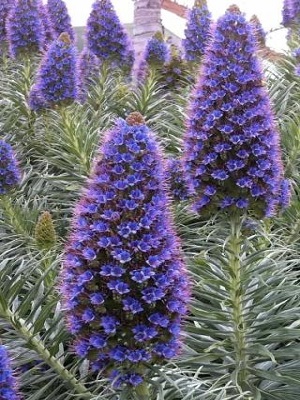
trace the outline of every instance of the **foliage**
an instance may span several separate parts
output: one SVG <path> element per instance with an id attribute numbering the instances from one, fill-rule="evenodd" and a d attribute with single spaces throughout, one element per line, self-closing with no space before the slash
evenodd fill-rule
<path id="1" fill-rule="evenodd" d="M 66 329 L 63 308 L 58 290 L 62 253 L 67 239 L 74 206 L 81 196 L 99 142 L 119 117 L 126 118 L 130 112 L 138 111 L 143 114 L 149 127 L 156 135 L 165 154 L 176 159 L 182 154 L 187 104 L 191 88 L 188 83 L 175 92 L 165 89 L 157 72 L 151 73 L 143 83 L 133 86 L 121 72 L 102 64 L 97 75 L 93 76 L 84 101 L 38 113 L 28 107 L 28 98 L 41 57 L 36 55 L 29 60 L 4 58 L 0 68 L 0 111 L 1 139 L 13 145 L 22 175 L 21 183 L 8 195 L 0 197 L 0 229 L 1 239 L 0 272 L 0 338 L 9 353 L 21 393 L 25 400 L 70 400 L 75 398 L 91 400 L 142 400 L 145 393 L 134 393 L 129 387 L 118 392 L 110 386 L 103 374 L 91 371 L 89 361 L 77 359 L 72 344 L 73 338 Z M 277 217 L 256 222 L 243 217 L 239 227 L 236 220 L 217 213 L 209 218 L 192 214 L 188 200 L 170 202 L 175 219 L 174 227 L 179 235 L 192 281 L 192 303 L 184 324 L 183 347 L 179 356 L 166 364 L 153 366 L 148 383 L 147 400 L 283 400 L 298 400 L 300 391 L 299 371 L 300 365 L 299 325 L 300 313 L 299 267 L 300 229 L 299 171 L 300 161 L 299 77 L 294 74 L 296 60 L 287 54 L 274 64 L 266 63 L 266 81 L 280 128 L 286 176 L 292 181 L 293 191 L 291 206 Z M 49 233 L 55 226 L 55 238 L 49 246 L 41 246 L 37 236 L 39 216 L 50 213 L 53 221 Z"/>

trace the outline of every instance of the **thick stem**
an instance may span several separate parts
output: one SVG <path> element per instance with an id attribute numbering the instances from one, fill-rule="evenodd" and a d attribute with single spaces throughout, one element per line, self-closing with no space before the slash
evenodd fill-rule
<path id="1" fill-rule="evenodd" d="M 35 350 L 44 361 L 56 371 L 64 382 L 78 395 L 80 395 L 80 399 L 92 399 L 93 395 L 92 393 L 88 391 L 86 387 L 76 379 L 73 374 L 62 365 L 59 360 L 52 356 L 49 351 L 45 348 L 44 344 L 33 335 L 30 330 L 26 325 L 25 321 L 21 319 L 17 319 L 15 315 L 9 310 L 2 311 L 5 317 L 26 342 Z"/>
<path id="2" fill-rule="evenodd" d="M 151 398 L 149 388 L 147 383 L 145 382 L 136 387 L 136 393 L 138 397 L 139 400 L 150 400 Z"/>
<path id="3" fill-rule="evenodd" d="M 231 222 L 231 230 L 229 244 L 228 242 L 230 254 L 229 260 L 230 282 L 230 297 L 232 309 L 233 335 L 233 341 L 235 360 L 235 368 L 236 382 L 241 389 L 246 389 L 247 383 L 247 354 L 246 349 L 247 345 L 246 340 L 246 324 L 244 316 L 244 299 L 243 276 L 243 271 L 241 263 L 241 253 L 242 237 L 241 228 L 242 222 L 240 216 L 237 215 L 232 217 Z"/>

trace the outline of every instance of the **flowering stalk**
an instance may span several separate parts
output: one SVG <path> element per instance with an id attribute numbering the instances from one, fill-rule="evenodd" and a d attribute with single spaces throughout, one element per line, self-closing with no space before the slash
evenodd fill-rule
<path id="1" fill-rule="evenodd" d="M 14 152 L 12 148 L 9 144 L 2 140 L 0 140 L 0 195 L 5 195 L 11 190 L 17 186 L 20 182 L 21 176 L 20 172 Z"/>
<path id="2" fill-rule="evenodd" d="M 88 19 L 86 35 L 87 35 L 87 48 L 96 55 L 101 62 L 121 69 L 130 74 L 134 60 L 134 56 L 128 36 L 117 15 L 110 0 L 96 0 L 93 5 L 91 13 Z"/>
<path id="3" fill-rule="evenodd" d="M 161 32 L 156 32 L 154 36 L 150 39 L 148 41 L 146 45 L 145 50 L 141 59 L 138 66 L 136 74 L 137 80 L 139 82 L 144 81 L 149 74 L 151 70 L 157 70 L 161 71 L 161 70 L 164 65 L 169 59 L 170 56 L 168 47 Z"/>
<path id="4" fill-rule="evenodd" d="M 51 45 L 45 55 L 39 67 L 37 74 L 37 78 L 30 94 L 29 104 L 32 109 L 39 109 L 45 107 L 61 106 L 67 105 L 73 102 L 77 99 L 77 65 L 75 45 L 71 41 L 69 35 L 66 33 L 62 33 Z"/>
<path id="5" fill-rule="evenodd" d="M 263 47 L 262 48 L 266 46 L 266 34 L 260 21 L 256 15 L 253 15 L 250 20 L 251 23 L 254 31 L 254 35 L 256 39 L 259 46 L 259 47 Z"/>
<path id="6" fill-rule="evenodd" d="M 44 211 L 40 216 L 35 227 L 35 239 L 39 248 L 44 249 L 49 249 L 55 245 L 56 241 L 56 234 L 54 225 L 51 214 L 47 211 Z"/>
<path id="7" fill-rule="evenodd" d="M 230 297 L 230 303 L 232 326 L 232 341 L 234 349 L 235 365 L 236 370 L 235 372 L 236 382 L 238 386 L 247 391 L 247 378 L 248 374 L 247 365 L 248 358 L 247 353 L 247 326 L 244 316 L 245 312 L 244 307 L 245 302 L 244 295 L 245 297 L 243 281 L 243 266 L 241 260 L 241 254 L 243 239 L 241 231 L 242 225 L 242 221 L 239 215 L 232 214 L 230 220 L 230 234 L 228 242 L 229 259 L 228 268 L 230 279 L 229 285 Z"/>
<path id="8" fill-rule="evenodd" d="M 283 174 L 278 128 L 275 124 L 273 114 L 256 53 L 255 39 L 250 25 L 236 6 L 232 6 L 217 22 L 212 41 L 206 52 L 200 77 L 191 102 L 187 131 L 185 136 L 184 167 L 190 191 L 194 198 L 194 210 L 203 212 L 214 213 L 219 209 L 238 210 L 242 213 L 246 210 L 259 218 L 274 215 L 281 203 L 281 189 Z"/>
<path id="9" fill-rule="evenodd" d="M 188 294 L 188 284 L 180 247 L 173 228 L 164 181 L 163 163 L 158 146 L 140 114 L 132 113 L 125 121 L 120 119 L 115 128 L 106 133 L 104 142 L 95 161 L 91 178 L 75 212 L 70 238 L 65 251 L 61 290 L 69 330 L 75 337 L 74 347 L 78 356 L 88 359 L 94 371 L 107 373 L 116 387 L 125 384 L 145 390 L 144 378 L 150 373 L 147 364 L 158 364 L 175 356 L 180 347 L 180 326 L 185 313 Z"/>
<path id="10" fill-rule="evenodd" d="M 40 17 L 43 25 L 44 33 L 44 47 L 46 50 L 50 43 L 54 40 L 55 36 L 50 19 L 47 6 L 44 4 L 40 3 L 39 11 L 40 13 Z"/>
<path id="11" fill-rule="evenodd" d="M 185 181 L 183 175 L 184 174 L 182 165 L 181 160 L 174 158 L 170 158 L 167 160 L 166 171 L 166 176 L 169 182 L 170 187 L 172 196 L 174 200 L 178 201 L 187 200 L 188 198 L 188 193 Z"/>
<path id="12" fill-rule="evenodd" d="M 86 48 L 84 48 L 80 54 L 78 61 L 79 88 L 80 93 L 79 96 L 81 101 L 85 101 L 89 87 L 93 82 L 93 80 L 99 75 L 100 67 L 100 62 L 96 55 Z"/>
<path id="13" fill-rule="evenodd" d="M 182 42 L 185 54 L 185 59 L 188 61 L 197 62 L 201 61 L 202 58 L 209 39 L 210 28 L 211 22 L 211 14 L 207 7 L 207 5 L 200 0 L 195 0 L 195 3 L 192 9 L 189 13 L 188 17 L 187 24 L 185 31 L 185 38 Z"/>
<path id="14" fill-rule="evenodd" d="M 42 51 L 44 43 L 44 32 L 42 23 L 39 12 L 40 2 L 39 0 L 16 0 L 10 11 L 7 21 L 7 34 L 11 56 L 15 58 L 19 56 L 26 56 Z"/>
<path id="15" fill-rule="evenodd" d="M 5 44 L 7 41 L 7 35 L 6 20 L 8 16 L 12 6 L 12 2 L 9 0 L 2 0 L 0 3 L 0 41 L 1 45 Z"/>
<path id="16" fill-rule="evenodd" d="M 47 0 L 47 7 L 48 13 L 54 34 L 56 38 L 62 33 L 64 32 L 68 33 L 69 37 L 70 37 L 71 41 L 74 41 L 75 37 L 73 28 L 71 22 L 70 15 L 69 17 L 67 6 L 63 0 Z"/>
<path id="17" fill-rule="evenodd" d="M 0 400 L 20 400 L 21 398 L 18 392 L 17 383 L 12 371 L 11 362 L 6 347 L 0 343 Z"/>
<path id="18" fill-rule="evenodd" d="M 283 26 L 288 28 L 291 24 L 293 19 L 293 17 L 292 0 L 284 0 L 283 4 L 282 15 L 282 24 Z"/>

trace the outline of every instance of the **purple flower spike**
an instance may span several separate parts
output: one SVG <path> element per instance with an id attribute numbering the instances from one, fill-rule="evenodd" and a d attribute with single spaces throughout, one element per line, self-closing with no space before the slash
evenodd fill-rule
<path id="1" fill-rule="evenodd" d="M 69 330 L 75 335 L 75 348 L 78 355 L 90 359 L 93 371 L 103 369 L 109 374 L 113 368 L 117 371 L 111 378 L 118 386 L 124 384 L 135 386 L 143 381 L 138 365 L 142 362 L 158 364 L 175 355 L 180 347 L 179 333 L 189 295 L 188 280 L 179 243 L 174 231 L 166 191 L 162 157 L 155 139 L 139 113 L 133 113 L 125 120 L 119 120 L 115 127 L 106 134 L 93 167 L 93 172 L 86 189 L 76 208 L 71 235 L 65 250 L 61 290 Z"/>
<path id="2" fill-rule="evenodd" d="M 69 34 L 71 41 L 74 41 L 75 36 L 71 21 L 66 4 L 63 0 L 47 0 L 47 7 L 48 13 L 52 27 L 55 37 L 58 37 L 61 33 L 65 32 Z"/>
<path id="3" fill-rule="evenodd" d="M 188 198 L 188 192 L 185 181 L 183 175 L 183 167 L 180 159 L 170 158 L 167 161 L 166 176 L 169 181 L 170 189 L 171 189 L 171 193 L 174 199 L 178 201 L 187 200 Z"/>
<path id="4" fill-rule="evenodd" d="M 283 4 L 282 15 L 282 25 L 285 27 L 290 27 L 291 23 L 293 19 L 293 13 L 292 0 L 284 0 Z"/>
<path id="5" fill-rule="evenodd" d="M 8 192 L 19 184 L 21 179 L 21 176 L 13 149 L 9 144 L 2 140 L 0 140 L 0 195 L 4 195 L 8 193 Z"/>
<path id="6" fill-rule="evenodd" d="M 43 25 L 41 20 L 39 11 L 40 5 L 40 0 L 16 0 L 10 11 L 7 21 L 7 35 L 9 42 L 10 52 L 13 58 L 23 55 L 33 54 L 43 50 L 44 42 L 44 34 Z"/>
<path id="7" fill-rule="evenodd" d="M 56 105 L 68 105 L 77 99 L 77 69 L 76 50 L 67 33 L 62 33 L 57 40 L 52 43 L 45 55 L 38 70 L 36 82 L 30 94 L 29 104 L 32 109 L 37 109 L 45 107 L 52 107 Z"/>
<path id="8" fill-rule="evenodd" d="M 132 68 L 134 60 L 134 55 L 129 38 L 116 13 L 110 0 L 96 0 L 92 6 L 92 10 L 87 22 L 87 30 L 86 32 L 88 49 L 96 55 L 100 59 L 101 63 L 105 62 L 114 67 L 120 68 L 129 74 Z"/>
<path id="9" fill-rule="evenodd" d="M 259 19 L 256 15 L 253 15 L 250 20 L 250 21 L 252 25 L 257 42 L 259 46 L 264 47 L 266 44 L 266 33 Z"/>
<path id="10" fill-rule="evenodd" d="M 39 8 L 40 16 L 43 26 L 44 32 L 44 36 L 45 38 L 44 43 L 44 47 L 47 48 L 50 43 L 54 40 L 55 36 L 50 19 L 48 12 L 47 6 L 41 3 Z"/>
<path id="11" fill-rule="evenodd" d="M 84 101 L 89 87 L 92 83 L 94 79 L 98 76 L 100 68 L 100 62 L 96 55 L 90 51 L 86 48 L 84 48 L 81 53 L 78 60 L 78 69 L 79 79 L 80 97 L 82 101 Z"/>
<path id="12" fill-rule="evenodd" d="M 164 39 L 164 38 L 161 32 L 157 32 L 151 39 L 149 39 L 146 45 L 145 50 L 142 56 L 137 69 L 136 75 L 139 82 L 144 81 L 148 75 L 151 69 L 162 69 L 163 65 L 170 59 L 170 54 L 168 46 Z"/>
<path id="13" fill-rule="evenodd" d="M 21 397 L 18 393 L 17 383 L 12 371 L 11 362 L 6 347 L 0 343 L 0 400 L 20 400 Z"/>
<path id="14" fill-rule="evenodd" d="M 194 6 L 190 12 L 189 12 L 187 24 L 185 31 L 185 38 L 182 42 L 185 54 L 185 59 L 188 61 L 199 62 L 204 54 L 205 49 L 209 41 L 211 20 L 211 14 L 206 5 L 202 4 L 202 1 L 196 0 Z"/>
<path id="15" fill-rule="evenodd" d="M 256 54 L 255 39 L 252 28 L 236 6 L 232 6 L 217 22 L 212 41 L 205 54 L 202 70 L 192 98 L 184 143 L 185 147 L 183 164 L 189 189 L 194 198 L 194 209 L 199 212 L 204 210 L 214 213 L 218 208 L 241 210 L 247 209 L 259 217 L 273 215 L 280 204 L 281 183 L 283 178 L 283 170 L 278 128 L 275 123 L 267 91 L 263 84 L 263 77 Z"/>
<path id="16" fill-rule="evenodd" d="M 7 38 L 6 20 L 12 7 L 13 3 L 11 0 L 1 0 L 0 5 L 0 41 L 3 45 L 3 42 L 6 42 Z"/>

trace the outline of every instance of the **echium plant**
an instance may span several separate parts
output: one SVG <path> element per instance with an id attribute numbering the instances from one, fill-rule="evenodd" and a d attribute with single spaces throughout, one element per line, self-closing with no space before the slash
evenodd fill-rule
<path id="1" fill-rule="evenodd" d="M 53 41 L 55 37 L 54 33 L 50 19 L 48 12 L 48 10 L 46 4 L 41 3 L 39 8 L 41 21 L 42 21 L 44 32 L 44 47 L 47 48 L 49 44 Z"/>
<path id="2" fill-rule="evenodd" d="M 172 44 L 170 47 L 170 57 L 168 61 L 164 65 L 161 70 L 161 76 L 160 81 L 165 90 L 172 91 L 177 91 L 190 84 L 193 82 L 193 78 L 190 72 L 187 61 L 182 57 L 180 49 L 176 45 Z"/>
<path id="3" fill-rule="evenodd" d="M 294 50 L 292 54 L 296 61 L 296 65 L 295 70 L 296 75 L 300 76 L 300 48 L 298 48 Z"/>
<path id="4" fill-rule="evenodd" d="M 93 80 L 98 76 L 100 69 L 100 62 L 96 55 L 89 50 L 89 49 L 85 47 L 80 54 L 78 61 L 78 65 L 79 87 L 79 96 L 81 101 L 85 100 L 89 86 L 92 84 Z"/>
<path id="5" fill-rule="evenodd" d="M 254 31 L 254 35 L 256 39 L 259 46 L 260 47 L 264 47 L 266 44 L 266 33 L 259 19 L 256 15 L 253 15 L 250 20 L 251 23 Z"/>
<path id="6" fill-rule="evenodd" d="M 161 153 L 154 137 L 145 124 L 142 116 L 138 113 L 131 113 L 126 120 L 119 120 L 114 128 L 106 133 L 86 189 L 76 208 L 69 240 L 65 250 L 61 289 L 68 328 L 75 337 L 75 349 L 78 356 L 89 359 L 93 370 L 108 374 L 117 386 L 124 384 L 141 388 L 144 380 L 151 373 L 146 364 L 159 364 L 175 356 L 180 348 L 180 336 L 182 318 L 185 314 L 188 295 L 188 281 L 179 243 L 175 233 L 169 208 Z"/>
<path id="7" fill-rule="evenodd" d="M 40 0 L 16 0 L 10 11 L 7 21 L 7 36 L 9 43 L 10 52 L 12 57 L 26 56 L 40 52 L 43 50 L 44 42 L 44 34 L 43 25 L 41 20 L 39 11 L 40 5 Z"/>
<path id="8" fill-rule="evenodd" d="M 0 400 L 21 400 L 21 396 L 18 392 L 17 382 L 12 370 L 11 363 L 6 347 L 0 343 Z"/>
<path id="9" fill-rule="evenodd" d="M 31 91 L 29 98 L 29 105 L 31 109 L 36 110 L 45 107 L 51 107 L 59 105 L 67 105 L 73 102 L 77 99 L 78 92 L 77 83 L 77 53 L 75 47 L 68 34 L 69 33 L 62 33 L 51 45 L 47 51 L 38 69 L 36 81 Z"/>
<path id="10" fill-rule="evenodd" d="M 0 139 L 0 195 L 4 195 L 14 188 L 19 184 L 21 178 L 21 174 L 18 165 L 15 154 L 11 146 L 6 142 Z"/>
<path id="11" fill-rule="evenodd" d="M 121 23 L 110 0 L 96 0 L 93 4 L 91 12 L 87 22 L 87 32 L 86 30 L 87 45 L 88 49 L 94 53 L 99 59 L 103 63 L 122 69 L 127 73 L 130 73 L 134 62 L 134 55 L 128 35 Z"/>
<path id="12" fill-rule="evenodd" d="M 211 20 L 211 14 L 207 7 L 207 4 L 201 0 L 195 0 L 195 4 L 189 13 L 188 18 L 187 25 L 185 31 L 185 39 L 183 39 L 183 47 L 185 55 L 186 61 L 199 62 L 204 54 L 205 49 L 209 41 Z"/>
<path id="13" fill-rule="evenodd" d="M 206 52 L 199 80 L 194 92 L 190 107 L 190 115 L 187 122 L 188 126 L 184 141 L 185 145 L 184 167 L 190 190 L 194 198 L 194 207 L 196 211 L 214 212 L 219 209 L 249 210 L 258 217 L 273 215 L 281 202 L 281 186 L 283 178 L 283 170 L 278 129 L 275 123 L 267 91 L 264 85 L 262 73 L 256 54 L 255 40 L 252 29 L 236 6 L 232 6 L 217 22 L 212 41 Z"/>
<path id="14" fill-rule="evenodd" d="M 282 25 L 285 27 L 290 27 L 291 24 L 293 19 L 293 13 L 292 4 L 292 0 L 285 0 L 283 1 L 282 16 Z"/>
<path id="15" fill-rule="evenodd" d="M 188 192 L 183 174 L 183 168 L 181 160 L 176 158 L 171 157 L 167 159 L 166 168 L 166 176 L 169 182 L 170 187 L 172 196 L 174 200 L 178 201 L 187 200 L 188 198 Z"/>
<path id="16" fill-rule="evenodd" d="M 11 0 L 1 0 L 0 5 L 0 44 L 2 45 L 7 41 L 7 37 L 6 20 L 13 3 L 12 2 Z"/>
<path id="17" fill-rule="evenodd" d="M 75 37 L 74 32 L 71 21 L 66 4 L 63 0 L 47 0 L 47 7 L 48 13 L 53 30 L 56 38 L 62 33 L 65 32 L 69 34 L 71 41 L 73 41 Z"/>
<path id="18" fill-rule="evenodd" d="M 160 32 L 156 32 L 152 38 L 147 42 L 144 55 L 144 58 L 148 65 L 153 66 L 157 66 L 155 65 L 161 66 L 166 62 L 168 61 L 169 55 L 169 51 L 168 46 L 165 41 L 162 33 Z"/>
<path id="19" fill-rule="evenodd" d="M 138 65 L 137 71 L 135 74 L 138 82 L 143 82 L 150 72 L 151 70 L 160 72 L 164 65 L 170 58 L 170 54 L 168 46 L 164 39 L 162 32 L 156 32 L 153 37 L 149 39 L 146 45 L 144 52 Z"/>

